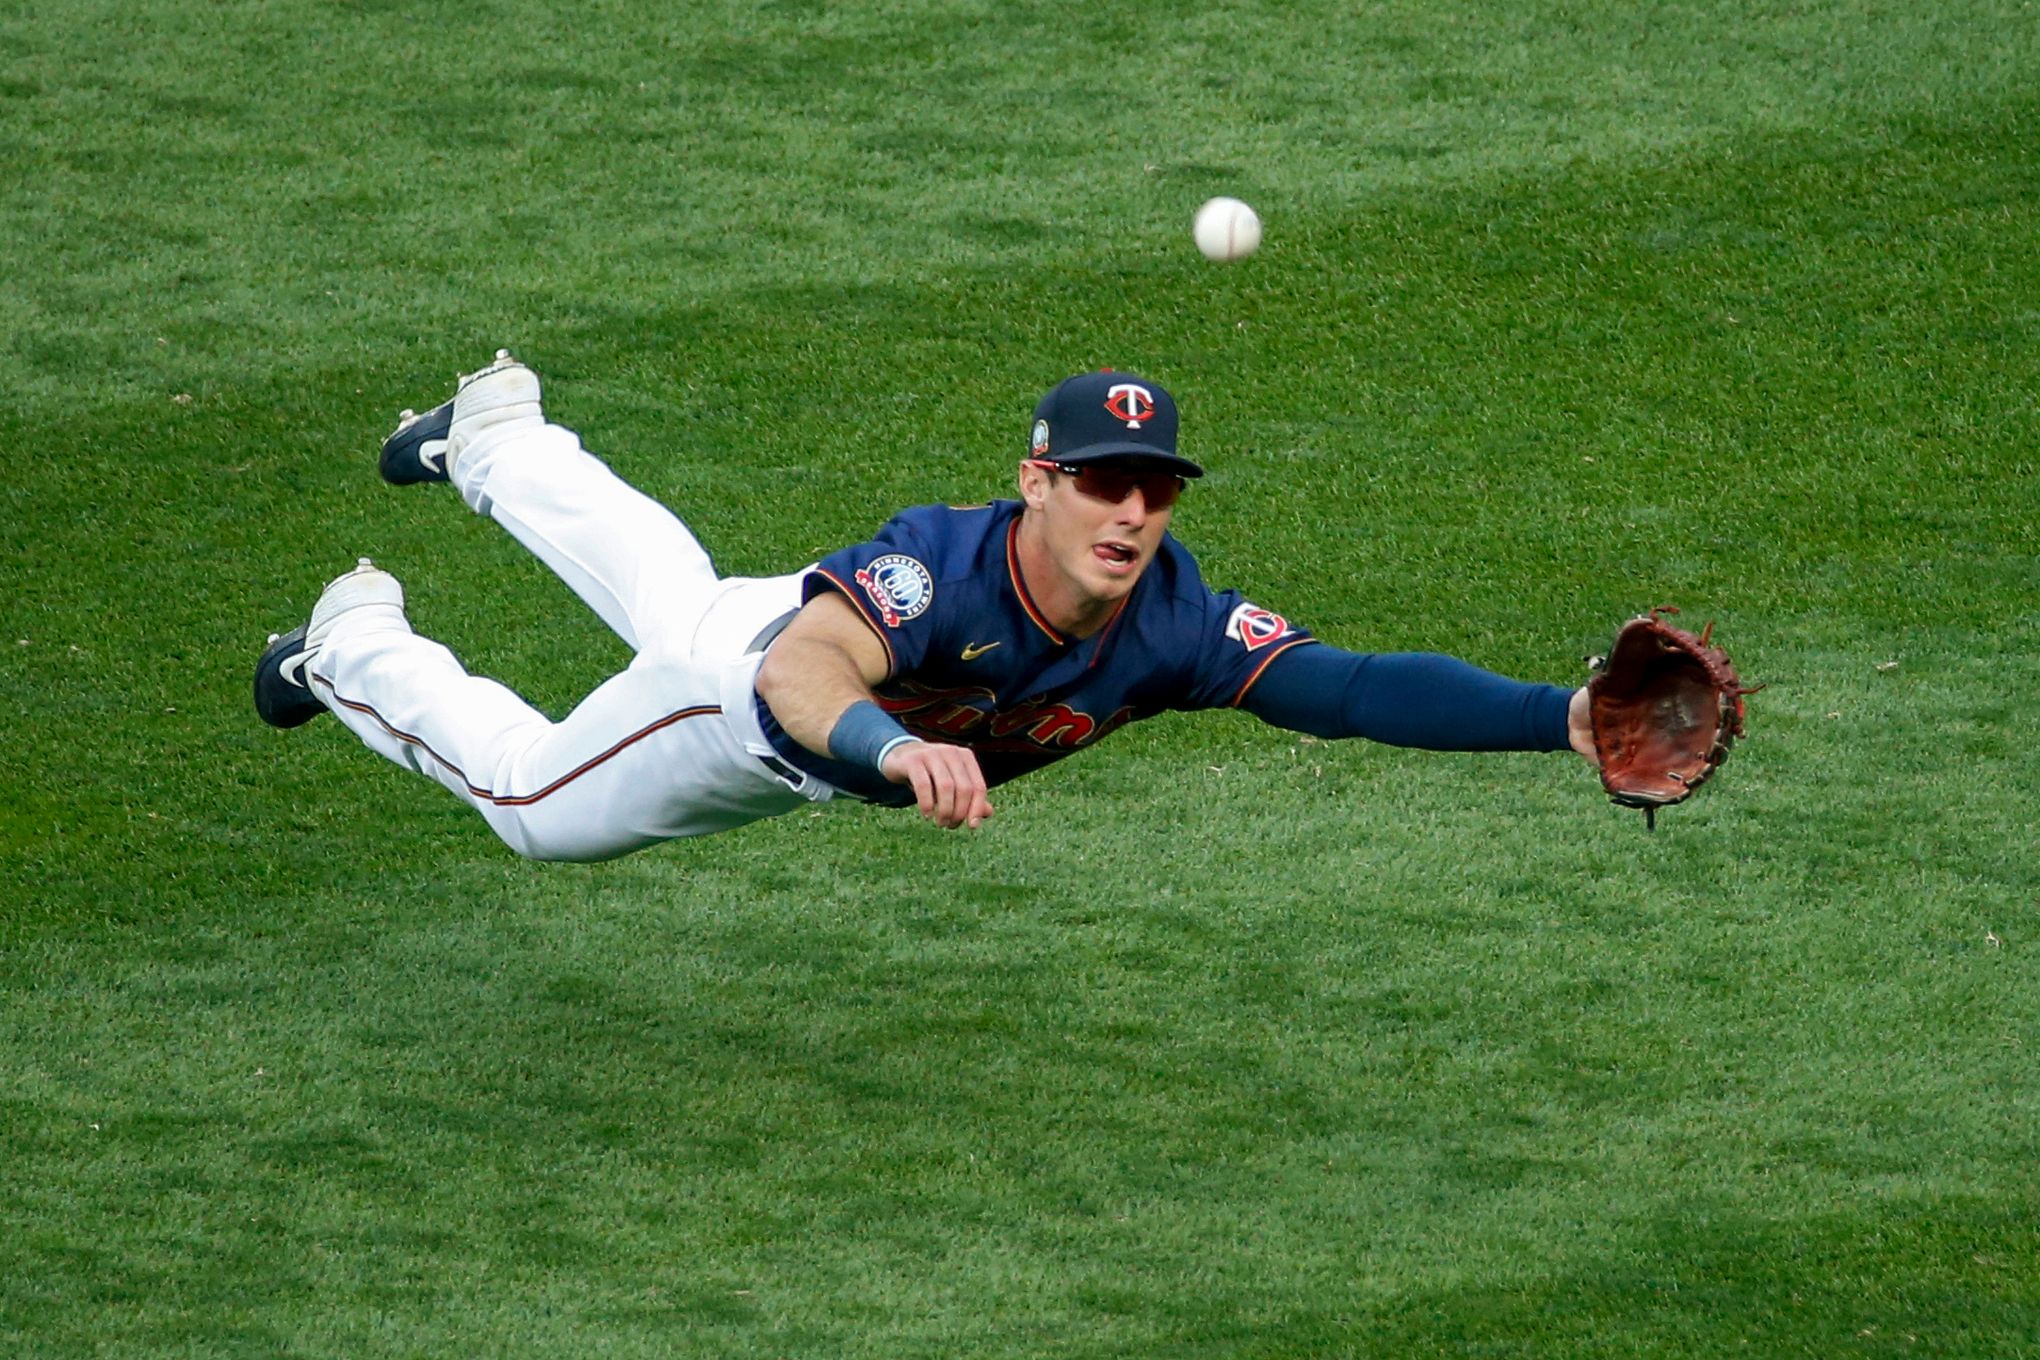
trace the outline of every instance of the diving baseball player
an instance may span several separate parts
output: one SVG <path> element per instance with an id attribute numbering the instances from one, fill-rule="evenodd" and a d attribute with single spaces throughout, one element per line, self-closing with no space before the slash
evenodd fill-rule
<path id="1" fill-rule="evenodd" d="M 1039 402 L 1015 499 L 974 507 L 921 506 L 899 513 L 872 538 L 785 577 L 720 579 L 696 539 L 670 511 L 623 483 L 569 431 L 546 421 L 533 371 L 500 351 L 496 362 L 463 380 L 450 403 L 404 420 L 382 448 L 381 471 L 390 482 L 450 481 L 472 510 L 496 519 L 568 583 L 635 651 L 633 662 L 556 723 L 409 627 L 398 581 L 366 562 L 329 584 L 305 626 L 270 641 L 255 670 L 255 703 L 266 722 L 289 728 L 329 710 L 373 750 L 436 780 L 476 809 L 510 847 L 531 858 L 600 860 L 676 837 L 708 834 L 838 796 L 918 809 L 943 828 L 976 826 L 993 813 L 987 790 L 1094 744 L 1119 727 L 1164 711 L 1237 706 L 1288 730 L 1442 750 L 1593 750 L 1582 690 L 1517 682 L 1435 654 L 1354 654 L 1320 642 L 1284 616 L 1206 585 L 1191 554 L 1166 531 L 1179 495 L 1203 469 L 1177 452 L 1177 405 L 1159 385 L 1130 373 L 1087 372 L 1060 383 Z"/>

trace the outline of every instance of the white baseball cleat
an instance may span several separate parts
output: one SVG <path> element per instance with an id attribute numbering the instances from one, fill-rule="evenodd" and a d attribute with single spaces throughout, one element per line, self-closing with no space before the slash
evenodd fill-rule
<path id="1" fill-rule="evenodd" d="M 499 349 L 493 362 L 477 372 L 459 377 L 455 397 L 421 414 L 409 408 L 400 413 L 396 429 L 382 442 L 378 467 L 384 480 L 397 485 L 450 481 L 453 423 L 462 420 L 462 444 L 484 430 L 500 424 L 527 419 L 543 420 L 538 378 L 506 349 Z"/>
<path id="2" fill-rule="evenodd" d="M 536 374 L 507 350 L 498 350 L 493 363 L 462 378 L 452 401 L 448 424 L 446 458 L 448 467 L 475 438 L 490 430 L 523 423 L 544 424 L 540 384 Z"/>
<path id="3" fill-rule="evenodd" d="M 306 669 L 341 617 L 357 609 L 372 607 L 392 608 L 401 621 L 404 599 L 401 583 L 363 557 L 355 568 L 329 583 L 314 606 L 309 623 L 285 635 L 272 634 L 255 668 L 254 699 L 258 714 L 266 723 L 279 728 L 295 728 L 326 710 L 311 688 Z"/>
<path id="4" fill-rule="evenodd" d="M 401 585 L 393 575 L 374 566 L 370 558 L 361 557 L 354 568 L 329 583 L 314 606 L 307 628 L 306 646 L 314 650 L 323 644 L 331 629 L 341 616 L 355 609 L 375 605 L 389 606 L 401 613 L 404 606 L 404 595 Z"/>

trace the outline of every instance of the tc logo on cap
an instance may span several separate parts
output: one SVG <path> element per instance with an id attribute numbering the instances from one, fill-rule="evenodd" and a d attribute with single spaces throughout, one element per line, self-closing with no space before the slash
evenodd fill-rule
<path id="1" fill-rule="evenodd" d="M 1105 407 L 1116 418 L 1125 422 L 1127 428 L 1136 430 L 1153 415 L 1155 403 L 1152 395 L 1147 388 L 1131 383 L 1119 383 L 1109 387 Z"/>

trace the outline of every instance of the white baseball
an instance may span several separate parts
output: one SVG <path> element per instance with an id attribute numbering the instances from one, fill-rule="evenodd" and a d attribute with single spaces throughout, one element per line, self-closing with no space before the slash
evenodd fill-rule
<path id="1" fill-rule="evenodd" d="M 1238 199 L 1220 196 L 1212 198 L 1201 206 L 1194 219 L 1193 234 L 1197 247 L 1206 257 L 1215 261 L 1231 261 L 1251 255 L 1259 246 L 1262 234 L 1261 222 L 1253 208 Z"/>

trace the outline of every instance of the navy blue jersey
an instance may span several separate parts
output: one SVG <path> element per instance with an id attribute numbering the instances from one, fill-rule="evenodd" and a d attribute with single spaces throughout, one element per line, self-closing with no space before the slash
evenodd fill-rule
<path id="1" fill-rule="evenodd" d="M 922 506 L 896 514 L 873 540 L 831 554 L 807 577 L 805 598 L 836 590 L 859 610 L 887 648 L 890 675 L 874 689 L 880 704 L 917 737 L 971 748 L 989 786 L 996 786 L 1086 748 L 1123 725 L 1165 711 L 1237 706 L 1274 657 L 1313 640 L 1308 633 L 1234 593 L 1207 588 L 1190 552 L 1166 534 L 1154 559 L 1110 624 L 1089 638 L 1073 639 L 1056 630 L 1030 598 L 1019 571 L 1015 541 L 1022 505 L 1007 499 L 979 507 Z M 868 801 L 901 806 L 915 802 L 911 786 L 892 784 L 871 768 L 817 756 L 789 737 L 760 700 L 758 713 L 767 736 L 786 761 Z"/>

